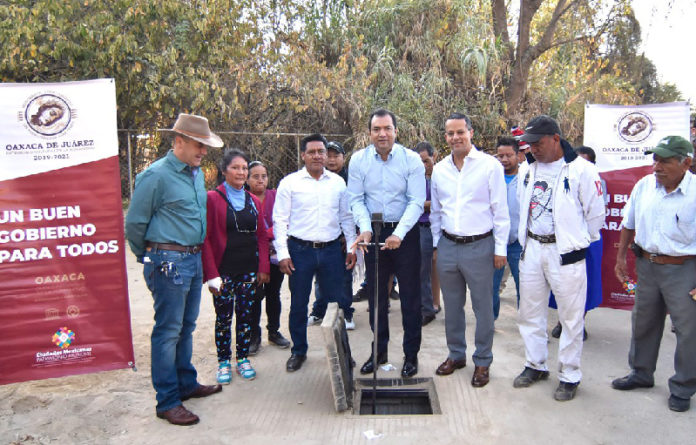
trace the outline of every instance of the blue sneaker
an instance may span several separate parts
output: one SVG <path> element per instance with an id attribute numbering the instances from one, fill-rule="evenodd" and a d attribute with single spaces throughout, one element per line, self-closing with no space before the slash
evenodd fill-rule
<path id="1" fill-rule="evenodd" d="M 256 376 L 256 372 L 252 367 L 248 359 L 244 359 L 240 360 L 237 360 L 237 373 L 243 378 L 247 380 L 253 380 Z"/>
<path id="2" fill-rule="evenodd" d="M 225 360 L 220 362 L 219 361 L 219 366 L 217 372 L 217 380 L 218 384 L 225 385 L 230 384 L 231 380 L 231 365 L 229 360 Z"/>

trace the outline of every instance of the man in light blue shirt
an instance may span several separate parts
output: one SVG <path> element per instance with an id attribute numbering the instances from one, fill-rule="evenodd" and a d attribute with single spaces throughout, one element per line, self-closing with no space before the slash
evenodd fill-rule
<path id="1" fill-rule="evenodd" d="M 395 274 L 399 283 L 403 327 L 404 331 L 403 346 L 405 357 L 401 374 L 405 377 L 411 377 L 418 372 L 417 354 L 420 348 L 422 326 L 420 292 L 420 246 L 419 231 L 416 223 L 423 212 L 425 197 L 425 170 L 419 155 L 395 142 L 397 134 L 396 117 L 389 111 L 380 108 L 370 116 L 368 127 L 372 144 L 352 156 L 349 167 L 348 191 L 352 213 L 361 233 L 355 243 L 370 243 L 374 228 L 371 217 L 375 213 L 382 213 L 379 242 L 385 243 L 380 252 L 377 290 L 378 312 L 377 357 L 370 357 L 360 370 L 364 374 L 372 373 L 376 364 L 387 363 L 387 347 L 389 339 L 388 312 L 388 281 L 391 274 Z M 365 254 L 367 286 L 370 311 L 374 315 L 375 291 L 375 248 L 369 248 Z M 374 319 L 370 317 L 371 327 L 374 331 Z"/>

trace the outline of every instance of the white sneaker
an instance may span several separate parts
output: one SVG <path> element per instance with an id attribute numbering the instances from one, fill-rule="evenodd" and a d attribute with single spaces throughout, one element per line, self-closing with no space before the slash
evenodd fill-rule
<path id="1" fill-rule="evenodd" d="M 352 320 L 345 319 L 345 324 L 346 330 L 354 330 L 356 326 L 354 320 L 350 319 Z"/>
<path id="2" fill-rule="evenodd" d="M 307 326 L 311 326 L 319 324 L 322 322 L 323 318 L 318 317 L 314 315 L 309 315 L 307 323 Z"/>

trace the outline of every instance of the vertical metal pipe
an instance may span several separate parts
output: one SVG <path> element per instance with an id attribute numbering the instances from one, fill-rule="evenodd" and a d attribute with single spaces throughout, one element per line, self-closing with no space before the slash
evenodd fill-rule
<path id="1" fill-rule="evenodd" d="M 372 353 L 373 361 L 373 380 L 372 403 L 372 415 L 376 414 L 377 369 L 379 365 L 378 354 L 378 338 L 379 326 L 378 322 L 379 306 L 379 283 L 378 279 L 379 251 L 380 223 L 373 225 L 374 236 L 373 243 L 375 251 L 375 274 L 374 289 L 373 320 L 373 349 Z"/>

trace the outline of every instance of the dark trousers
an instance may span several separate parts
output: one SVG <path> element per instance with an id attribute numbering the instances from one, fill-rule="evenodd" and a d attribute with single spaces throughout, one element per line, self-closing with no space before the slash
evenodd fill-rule
<path id="1" fill-rule="evenodd" d="M 265 298 L 266 313 L 267 317 L 267 332 L 271 333 L 279 331 L 280 325 L 280 320 L 281 308 L 280 291 L 284 276 L 277 265 L 271 263 L 270 268 L 270 281 L 261 286 L 257 292 L 257 296 L 252 307 L 251 316 L 251 322 L 252 338 L 258 338 L 261 334 L 261 329 L 260 325 L 262 300 Z"/>
<path id="2" fill-rule="evenodd" d="M 213 296 L 213 300 L 216 314 L 215 334 L 218 362 L 231 359 L 231 324 L 234 312 L 236 316 L 236 359 L 241 360 L 247 358 L 251 336 L 250 324 L 251 320 L 251 309 L 255 302 L 257 289 L 255 272 L 222 277 L 222 287 L 218 296 Z"/>
<path id="3" fill-rule="evenodd" d="M 307 335 L 308 302 L 315 273 L 321 290 L 326 295 L 338 295 L 341 291 L 343 279 L 343 273 L 345 269 L 341 243 L 337 240 L 322 248 L 314 248 L 288 238 L 288 249 L 295 269 L 289 277 L 289 284 L 291 295 L 291 303 L 289 319 L 289 328 L 293 344 L 291 350 L 292 354 L 306 355 L 308 347 Z"/>
<path id="4" fill-rule="evenodd" d="M 328 296 L 322 293 L 319 286 L 318 281 L 315 281 L 314 287 L 315 293 L 315 300 L 312 309 L 312 314 L 320 318 L 324 317 L 329 302 L 337 302 L 339 306 L 343 311 L 346 320 L 352 320 L 354 310 L 352 307 L 352 293 L 353 269 L 346 270 L 344 266 L 344 272 L 342 288 L 342 292 L 337 296 Z"/>
<path id="5" fill-rule="evenodd" d="M 420 286 L 421 292 L 422 314 L 424 316 L 435 315 L 436 313 L 433 303 L 432 284 L 431 280 L 432 270 L 432 261 L 434 249 L 432 233 L 430 227 L 430 223 L 425 223 L 417 222 L 419 230 L 421 254 L 420 271 Z"/>
<path id="6" fill-rule="evenodd" d="M 416 358 L 420 348 L 422 320 L 420 285 L 420 243 L 419 229 L 417 225 L 406 234 L 398 250 L 380 250 L 379 254 L 378 289 L 378 354 L 382 355 L 387 353 L 389 338 L 388 311 L 388 284 L 390 275 L 394 274 L 398 280 L 404 334 L 403 339 L 403 350 L 406 358 Z M 374 333 L 374 287 L 375 255 L 374 248 L 370 247 L 365 255 L 367 290 L 370 312 L 370 326 Z M 393 228 L 382 227 L 379 242 L 383 242 L 393 232 Z"/>

